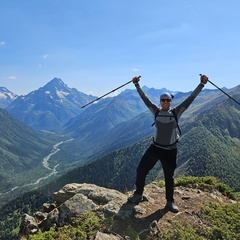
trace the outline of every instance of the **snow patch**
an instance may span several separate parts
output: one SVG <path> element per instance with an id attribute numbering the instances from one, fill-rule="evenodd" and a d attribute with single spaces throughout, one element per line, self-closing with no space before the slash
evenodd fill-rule
<path id="1" fill-rule="evenodd" d="M 5 99 L 8 97 L 3 93 L 0 92 L 0 98 Z"/>
<path id="2" fill-rule="evenodd" d="M 57 90 L 56 92 L 59 98 L 64 98 L 68 95 L 70 94 L 70 93 L 62 91 Z"/>

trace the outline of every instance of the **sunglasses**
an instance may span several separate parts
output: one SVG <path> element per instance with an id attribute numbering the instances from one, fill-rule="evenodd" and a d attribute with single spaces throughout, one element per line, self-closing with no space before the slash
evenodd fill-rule
<path id="1" fill-rule="evenodd" d="M 171 99 L 161 99 L 161 102 L 171 102 Z"/>

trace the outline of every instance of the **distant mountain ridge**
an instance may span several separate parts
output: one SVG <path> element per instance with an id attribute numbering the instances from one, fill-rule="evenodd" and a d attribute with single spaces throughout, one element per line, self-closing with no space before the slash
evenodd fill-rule
<path id="1" fill-rule="evenodd" d="M 6 110 L 23 122 L 32 127 L 36 129 L 49 130 L 56 129 L 61 126 L 73 117 L 79 114 L 82 105 L 87 103 L 95 98 L 94 96 L 83 94 L 85 93 L 80 92 L 74 88 L 69 88 L 60 78 L 55 78 L 44 86 L 24 96 L 19 97 L 6 108 Z"/>
<path id="2" fill-rule="evenodd" d="M 104 121 L 108 123 L 113 122 L 109 126 L 113 126 L 121 121 L 127 120 L 143 112 L 147 108 L 142 102 L 135 90 L 130 90 L 128 89 L 122 92 L 118 96 L 104 98 L 82 110 L 82 106 L 96 99 L 97 97 L 83 93 L 74 88 L 70 88 L 59 78 L 54 78 L 44 86 L 24 96 L 20 96 L 17 98 L 4 103 L 0 97 L 0 103 L 4 104 L 6 110 L 17 118 L 33 128 L 43 130 L 54 131 L 66 124 L 68 124 L 64 127 L 70 130 L 77 127 L 73 123 L 77 124 L 77 120 L 73 118 L 80 116 L 79 122 L 81 118 L 86 119 L 79 115 L 97 112 L 97 115 L 104 108 L 109 108 L 109 104 L 113 107 L 115 100 L 116 109 L 121 109 L 122 106 L 119 108 L 118 104 L 127 105 L 122 113 L 119 112 L 118 118 L 112 118 L 114 114 L 110 117 L 109 114 L 103 115 L 103 119 L 109 116 L 110 118 Z M 143 85 L 143 90 L 147 93 L 152 101 L 159 104 L 159 97 L 161 93 L 168 91 L 175 95 L 174 104 L 177 104 L 189 95 L 191 92 L 185 93 L 168 90 L 164 88 L 160 89 L 149 88 Z M 212 90 L 204 89 L 201 94 L 210 95 L 210 98 L 219 94 L 218 89 Z M 4 93 L 0 91 L 0 96 Z M 201 101 L 198 97 L 196 101 Z"/>
<path id="3" fill-rule="evenodd" d="M 10 91 L 6 88 L 4 87 L 0 87 L 0 108 L 4 108 L 3 109 L 5 108 L 18 97 L 18 96 Z"/>

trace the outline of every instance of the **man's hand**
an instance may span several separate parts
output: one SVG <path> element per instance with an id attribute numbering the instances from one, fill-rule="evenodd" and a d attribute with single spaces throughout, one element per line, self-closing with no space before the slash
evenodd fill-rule
<path id="1" fill-rule="evenodd" d="M 141 76 L 135 76 L 132 80 L 133 83 L 136 84 L 140 81 Z"/>
<path id="2" fill-rule="evenodd" d="M 208 77 L 206 75 L 200 74 L 199 73 L 200 77 L 201 84 L 206 84 L 208 80 Z"/>

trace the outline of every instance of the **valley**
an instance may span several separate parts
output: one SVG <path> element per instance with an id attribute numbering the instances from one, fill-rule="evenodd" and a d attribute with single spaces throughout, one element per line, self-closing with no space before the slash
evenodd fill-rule
<path id="1" fill-rule="evenodd" d="M 19 185 L 12 187 L 13 188 L 9 190 L 4 192 L 0 192 L 0 197 L 3 199 L 11 199 L 11 195 L 19 194 L 16 192 L 20 192 L 22 193 L 30 189 L 32 189 L 40 186 L 43 184 L 46 184 L 49 180 L 53 180 L 57 173 L 57 168 L 59 165 L 58 163 L 53 166 L 50 167 L 50 158 L 54 156 L 56 154 L 61 150 L 60 147 L 63 144 L 71 141 L 74 139 L 67 139 L 69 140 L 61 141 L 53 145 L 51 152 L 45 157 L 43 158 L 42 162 L 42 166 L 49 171 L 46 174 L 46 175 L 34 180 L 34 181 L 21 185 Z M 4 202 L 0 203 L 3 204 Z"/>

